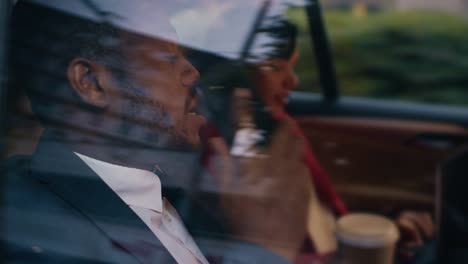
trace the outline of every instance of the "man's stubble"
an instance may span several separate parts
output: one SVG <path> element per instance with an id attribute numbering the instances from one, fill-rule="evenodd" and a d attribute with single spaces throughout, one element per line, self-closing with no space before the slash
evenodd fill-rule
<path id="1" fill-rule="evenodd" d="M 157 148 L 166 149 L 177 149 L 192 150 L 196 147 L 190 144 L 185 134 L 187 132 L 182 124 L 183 120 L 174 120 L 166 106 L 162 103 L 152 98 L 143 88 L 136 85 L 130 81 L 126 81 L 123 91 L 122 118 L 122 122 L 119 130 L 123 137 L 130 137 L 134 130 L 140 130 L 136 134 L 140 135 L 145 134 L 144 139 L 148 144 Z M 161 87 L 156 89 L 165 89 Z"/>

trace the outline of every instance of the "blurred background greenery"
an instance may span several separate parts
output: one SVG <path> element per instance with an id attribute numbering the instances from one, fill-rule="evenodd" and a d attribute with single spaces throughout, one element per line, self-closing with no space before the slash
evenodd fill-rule
<path id="1" fill-rule="evenodd" d="M 468 17 L 459 13 L 437 10 L 410 10 L 406 11 L 388 10 L 376 10 L 370 11 L 364 6 L 356 6 L 346 9 L 325 9 L 324 14 L 325 22 L 334 58 L 341 94 L 346 95 L 450 105 L 468 105 Z M 298 9 L 292 9 L 289 13 L 290 19 L 298 25 L 300 31 L 299 42 L 302 58 L 298 63 L 297 70 L 301 83 L 300 90 L 318 91 L 319 83 L 316 71 L 310 71 L 310 60 L 313 56 L 308 31 L 305 14 Z"/>

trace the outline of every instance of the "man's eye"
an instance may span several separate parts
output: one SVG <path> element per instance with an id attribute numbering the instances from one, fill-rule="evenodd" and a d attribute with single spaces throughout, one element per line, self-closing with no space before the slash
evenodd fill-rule
<path id="1" fill-rule="evenodd" d="M 161 52 L 156 55 L 156 59 L 161 60 L 170 61 L 168 62 L 173 62 L 177 60 L 178 59 L 178 55 L 173 53 L 169 53 Z"/>

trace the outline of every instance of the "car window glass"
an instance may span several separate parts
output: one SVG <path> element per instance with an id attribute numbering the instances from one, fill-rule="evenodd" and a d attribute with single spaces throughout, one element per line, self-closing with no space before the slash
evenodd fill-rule
<path id="1" fill-rule="evenodd" d="M 204 4 L 190 8 L 186 8 L 175 13 L 171 19 L 180 37 L 180 42 L 185 45 L 217 54 L 232 59 L 238 59 L 242 57 L 242 51 L 250 34 L 252 34 L 252 26 L 267 1 L 237 1 L 235 5 L 230 1 L 205 1 Z M 298 30 L 297 43 L 300 54 L 295 70 L 299 79 L 298 90 L 319 92 L 320 88 L 318 76 L 318 68 L 315 61 L 315 57 L 309 30 L 308 20 L 305 8 L 307 1 L 280 0 L 282 1 L 271 1 L 267 8 L 265 17 L 272 17 L 277 16 L 284 17 L 296 26 Z M 265 53 L 265 44 L 272 41 L 266 34 L 254 34 L 252 43 L 249 52 L 252 57 Z M 263 26 L 268 25 L 266 21 Z"/>
<path id="2" fill-rule="evenodd" d="M 406 1 L 324 1 L 324 15 L 334 55 L 338 80 L 340 84 L 341 94 L 345 95 L 432 104 L 466 106 L 468 102 L 468 94 L 466 90 L 467 81 L 465 72 L 467 68 L 466 32 L 468 25 L 466 14 L 468 6 L 465 1 Z"/>
<path id="3" fill-rule="evenodd" d="M 312 180 L 304 164 L 303 142 L 296 133 L 297 125 L 285 121 L 290 119 L 284 110 L 293 89 L 312 91 L 319 88 L 306 15 L 310 2 L 297 0 L 255 1 L 206 0 L 142 1 L 111 0 L 107 1 L 81 0 L 15 0 L 10 23 L 7 101 L 5 147 L 3 155 L 2 216 L 0 242 L 5 247 L 7 262 L 23 261 L 55 263 L 86 262 L 119 263 L 188 263 L 244 263 L 257 262 L 280 263 L 298 256 L 307 233 L 307 213 Z M 285 200 L 282 189 L 290 192 Z"/>

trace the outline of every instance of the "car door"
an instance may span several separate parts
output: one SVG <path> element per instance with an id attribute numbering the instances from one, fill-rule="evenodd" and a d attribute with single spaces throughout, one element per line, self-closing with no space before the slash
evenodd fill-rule
<path id="1" fill-rule="evenodd" d="M 289 111 L 298 121 L 314 150 L 319 161 L 330 175 L 337 189 L 351 210 L 363 210 L 391 214 L 404 208 L 433 210 L 435 198 L 436 170 L 439 163 L 460 149 L 468 140 L 468 109 L 465 99 L 464 80 L 460 80 L 466 59 L 462 52 L 452 48 L 462 43 L 463 38 L 455 36 L 466 24 L 454 22 L 462 15 L 453 11 L 440 10 L 445 6 L 431 7 L 433 11 L 425 11 L 419 6 L 410 7 L 405 11 L 396 5 L 390 12 L 387 6 L 355 4 L 339 5 L 324 0 L 324 8 L 317 2 L 309 7 L 309 32 L 314 42 L 317 73 L 310 71 L 309 75 L 315 75 L 315 83 L 303 84 L 298 92 L 293 92 L 288 105 Z M 436 29 L 426 23 L 438 12 L 443 14 L 442 18 L 446 23 Z M 302 67 L 298 71 L 300 79 L 308 76 Z"/>

